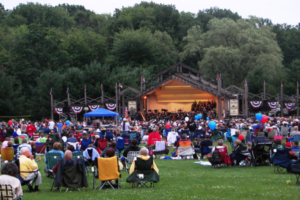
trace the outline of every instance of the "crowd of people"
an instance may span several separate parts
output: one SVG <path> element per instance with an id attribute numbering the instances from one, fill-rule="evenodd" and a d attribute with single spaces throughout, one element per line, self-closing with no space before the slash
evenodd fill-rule
<path id="1" fill-rule="evenodd" d="M 172 157 L 184 159 L 188 157 L 181 153 L 187 149 L 192 149 L 189 154 L 193 159 L 205 159 L 206 155 L 210 164 L 223 164 L 235 166 L 250 159 L 249 151 L 251 150 L 253 138 L 258 137 L 263 137 L 268 138 L 269 133 L 273 131 L 273 136 L 281 136 L 285 137 L 286 142 L 281 138 L 274 138 L 273 149 L 290 149 L 290 159 L 294 159 L 298 157 L 291 150 L 300 149 L 298 140 L 293 140 L 291 145 L 289 138 L 300 136 L 298 119 L 271 117 L 267 123 L 263 124 L 253 119 L 208 120 L 204 119 L 194 120 L 192 116 L 186 115 L 183 120 L 160 120 L 154 119 L 147 121 L 140 121 L 128 119 L 124 119 L 117 124 L 112 121 L 94 121 L 90 118 L 85 122 L 79 122 L 75 123 L 50 120 L 45 120 L 42 122 L 34 122 L 23 120 L 18 121 L 1 122 L 0 139 L 2 141 L 1 152 L 8 148 L 15 150 L 14 152 L 16 163 L 5 163 L 1 171 L 0 184 L 8 183 L 12 185 L 17 196 L 22 195 L 22 190 L 21 183 L 24 182 L 34 180 L 35 184 L 34 188 L 29 185 L 29 191 L 40 191 L 39 187 L 42 183 L 42 177 L 35 159 L 37 153 L 58 153 L 63 160 L 72 160 L 72 155 L 76 152 L 81 152 L 85 160 L 85 165 L 98 167 L 97 158 L 102 157 L 110 158 L 116 156 L 119 158 L 119 169 L 127 169 L 131 175 L 136 170 L 137 162 L 136 158 L 128 169 L 127 162 L 128 152 L 140 152 L 138 156 L 138 162 L 151 160 L 151 168 L 158 174 L 159 171 L 153 159 L 154 155 L 157 155 L 156 147 L 162 140 L 167 148 L 173 147 Z M 60 170 L 58 162 L 53 169 L 49 168 L 48 161 L 45 156 L 46 167 L 44 171 L 47 177 Z M 216 121 L 216 128 L 212 130 L 209 126 L 210 121 Z M 38 152 L 36 151 L 38 144 L 44 144 L 45 148 Z M 224 140 L 230 142 L 230 146 L 225 145 Z M 216 146 L 212 147 L 215 140 Z M 103 140 L 107 142 L 103 146 Z M 123 144 L 122 148 L 119 144 Z"/>

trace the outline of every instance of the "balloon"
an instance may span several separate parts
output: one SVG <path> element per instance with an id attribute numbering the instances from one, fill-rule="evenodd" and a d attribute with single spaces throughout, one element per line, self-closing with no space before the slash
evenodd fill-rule
<path id="1" fill-rule="evenodd" d="M 238 137 L 241 141 L 244 140 L 244 135 L 239 135 L 239 137 Z"/>
<path id="2" fill-rule="evenodd" d="M 262 114 L 261 113 L 257 113 L 255 116 L 256 120 L 261 121 L 262 119 Z"/>
<path id="3" fill-rule="evenodd" d="M 70 123 L 71 122 L 67 120 L 66 123 L 66 125 L 69 125 Z"/>
<path id="4" fill-rule="evenodd" d="M 185 121 L 188 122 L 189 121 L 189 117 L 185 117 Z"/>
<path id="5" fill-rule="evenodd" d="M 13 123 L 10 119 L 8 122 L 9 125 L 12 125 Z"/>
<path id="6" fill-rule="evenodd" d="M 216 122 L 214 121 L 210 121 L 208 125 L 211 130 L 214 130 L 216 127 Z"/>
<path id="7" fill-rule="evenodd" d="M 123 120 L 121 116 L 119 119 L 121 122 Z"/>
<path id="8" fill-rule="evenodd" d="M 194 116 L 195 120 L 199 120 L 199 116 L 197 115 Z"/>
<path id="9" fill-rule="evenodd" d="M 207 116 L 206 120 L 210 120 L 209 116 L 208 118 Z"/>
<path id="10" fill-rule="evenodd" d="M 261 121 L 262 123 L 266 123 L 268 121 L 268 117 L 265 115 L 263 115 Z"/>
<path id="11" fill-rule="evenodd" d="M 168 130 L 171 126 L 171 124 L 169 123 L 168 124 L 167 122 L 166 127 Z"/>
<path id="12" fill-rule="evenodd" d="M 198 118 L 201 119 L 202 119 L 202 115 L 200 114 L 198 114 Z"/>

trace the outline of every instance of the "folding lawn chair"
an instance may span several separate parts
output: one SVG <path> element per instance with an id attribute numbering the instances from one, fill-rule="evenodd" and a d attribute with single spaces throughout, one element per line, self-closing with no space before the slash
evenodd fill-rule
<path id="1" fill-rule="evenodd" d="M 155 144 L 155 150 L 153 151 L 153 155 L 157 156 L 158 158 L 160 155 L 167 154 L 169 153 L 169 150 L 166 145 L 165 141 L 156 141 Z"/>
<path id="2" fill-rule="evenodd" d="M 289 149 L 286 149 L 280 150 L 278 148 L 271 158 L 271 162 L 273 163 L 274 167 L 274 173 L 284 173 L 286 169 L 286 172 L 289 172 L 289 169 L 291 164 L 291 160 L 289 158 Z"/>
<path id="3" fill-rule="evenodd" d="M 20 164 L 19 159 L 16 159 L 15 163 L 17 166 L 19 170 L 18 169 L 18 173 L 17 177 L 20 181 L 22 187 L 23 186 L 27 185 L 28 187 L 29 189 L 29 187 L 34 188 L 33 185 L 34 187 L 35 182 L 38 177 L 38 174 L 39 170 L 29 171 L 20 171 Z M 26 181 L 21 177 L 20 173 L 26 173 L 31 174 L 31 173 L 35 174 L 35 177 L 31 180 Z"/>
<path id="4" fill-rule="evenodd" d="M 47 169 L 45 169 L 46 176 L 51 179 L 53 179 L 53 183 L 52 183 L 50 191 L 51 190 L 52 192 L 53 188 L 55 181 L 55 175 L 52 171 L 52 170 L 57 163 L 62 159 L 62 155 L 59 153 L 55 153 L 49 152 L 47 153 L 46 153 Z"/>
<path id="5" fill-rule="evenodd" d="M 99 139 L 98 141 L 99 147 L 101 150 L 102 151 L 107 147 L 107 143 L 108 143 L 107 139 Z"/>
<path id="6" fill-rule="evenodd" d="M 99 187 L 99 190 L 103 189 L 104 187 L 106 188 L 110 188 L 115 189 L 115 188 L 119 189 L 120 187 L 119 178 L 120 180 L 120 172 L 118 164 L 118 158 L 115 156 L 110 158 L 105 158 L 99 157 L 97 158 L 98 168 L 98 177 L 101 182 L 100 186 L 95 186 L 95 171 L 92 167 L 92 172 L 94 173 L 93 180 L 93 186 L 94 190 Z M 116 181 L 117 183 L 115 184 L 111 184 L 110 180 L 118 180 Z"/>
<path id="7" fill-rule="evenodd" d="M 154 189 L 154 183 L 158 183 L 159 181 L 159 176 L 155 170 L 153 168 L 152 170 L 153 161 L 153 157 L 150 157 L 148 160 L 144 160 L 140 158 L 136 157 L 135 161 L 135 171 L 131 174 L 128 177 L 126 181 L 127 182 L 129 183 L 135 183 L 141 186 L 142 187 L 149 187 L 145 184 L 150 183 L 150 187 L 153 187 Z M 132 188 L 134 185 L 132 184 Z"/>
<path id="8" fill-rule="evenodd" d="M 300 139 L 300 135 L 293 135 L 292 138 L 293 141 L 298 141 L 299 143 Z"/>
<path id="9" fill-rule="evenodd" d="M 14 159 L 14 149 L 11 147 L 6 147 L 5 149 L 4 147 L 1 151 L 1 162 L 6 162 L 4 161 L 12 162 Z"/>
<path id="10" fill-rule="evenodd" d="M 0 184 L 0 199 L 3 200 L 21 200 L 22 198 L 22 196 L 19 196 L 15 198 L 13 198 L 14 196 L 14 192 L 12 186 L 8 184 Z"/>
<path id="11" fill-rule="evenodd" d="M 291 173 L 295 174 L 296 178 L 296 184 L 300 184 L 300 179 L 299 181 L 300 175 L 300 163 L 298 162 L 296 163 L 291 164 Z"/>
<path id="12" fill-rule="evenodd" d="M 130 140 L 131 142 L 134 138 L 135 140 L 137 136 L 136 132 L 132 132 L 128 134 L 130 135 Z"/>
<path id="13" fill-rule="evenodd" d="M 177 152 L 177 155 L 182 157 L 193 156 L 195 153 L 194 149 L 192 145 L 192 142 L 190 141 L 179 141 L 179 146 L 177 150 L 178 154 Z"/>
<path id="14" fill-rule="evenodd" d="M 106 132 L 105 139 L 106 137 L 107 141 L 111 141 L 113 138 L 113 132 Z"/>
<path id="15" fill-rule="evenodd" d="M 121 154 L 122 150 L 124 150 L 125 146 L 125 139 L 118 139 L 117 142 L 117 147 L 116 147 L 119 151 Z"/>

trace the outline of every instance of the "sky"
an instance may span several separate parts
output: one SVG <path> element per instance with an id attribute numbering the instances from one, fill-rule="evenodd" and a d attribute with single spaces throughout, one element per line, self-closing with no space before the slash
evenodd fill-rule
<path id="1" fill-rule="evenodd" d="M 236 12 L 244 18 L 248 18 L 250 15 L 269 19 L 275 24 L 279 23 L 280 24 L 286 23 L 290 25 L 297 25 L 300 21 L 300 0 L 153 0 L 154 3 L 169 4 L 175 5 L 177 10 L 181 11 L 195 13 L 195 14 L 200 10 L 206 9 L 212 7 L 218 7 L 224 9 L 229 9 L 233 12 Z M 33 2 L 37 2 L 41 4 L 45 4 L 55 6 L 59 4 L 65 3 L 85 6 L 85 8 L 93 11 L 98 14 L 113 14 L 115 9 L 115 8 L 119 8 L 133 6 L 137 3 L 139 4 L 142 1 L 134 0 L 110 0 L 106 1 L 102 0 L 83 0 L 37 0 L 30 1 L 22 0 L 2 0 L 2 3 L 5 7 L 5 9 L 12 9 L 21 3 Z M 151 2 L 151 1 L 144 0 L 144 1 Z"/>

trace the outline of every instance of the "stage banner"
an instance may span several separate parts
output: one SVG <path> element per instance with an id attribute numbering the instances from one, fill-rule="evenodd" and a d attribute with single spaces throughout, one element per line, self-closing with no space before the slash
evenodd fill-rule
<path id="1" fill-rule="evenodd" d="M 280 102 L 268 102 L 268 106 L 272 109 L 276 109 L 277 108 L 277 104 Z"/>
<path id="2" fill-rule="evenodd" d="M 251 106 L 256 109 L 260 107 L 262 103 L 262 101 L 250 101 Z"/>
<path id="3" fill-rule="evenodd" d="M 63 114 L 63 108 L 56 108 L 54 109 L 55 113 L 57 113 L 59 115 Z"/>
<path id="4" fill-rule="evenodd" d="M 295 103 L 285 103 L 285 106 L 287 110 L 291 110 L 295 107 Z"/>
<path id="5" fill-rule="evenodd" d="M 135 101 L 128 101 L 128 110 L 132 112 L 135 112 L 133 111 L 137 110 L 137 102 Z"/>
<path id="6" fill-rule="evenodd" d="M 78 114 L 82 112 L 83 108 L 84 107 L 78 107 L 74 106 L 76 107 L 71 107 L 74 113 Z"/>
<path id="7" fill-rule="evenodd" d="M 116 104 L 105 104 L 106 108 L 111 111 L 115 110 L 116 108 Z"/>
<path id="8" fill-rule="evenodd" d="M 92 112 L 93 111 L 96 110 L 100 108 L 100 105 L 88 105 L 88 106 Z"/>
<path id="9" fill-rule="evenodd" d="M 230 116 L 238 116 L 238 112 L 239 114 L 238 110 L 239 106 L 238 108 L 238 99 L 230 99 L 229 104 L 230 102 L 229 110 L 230 108 Z"/>

